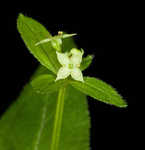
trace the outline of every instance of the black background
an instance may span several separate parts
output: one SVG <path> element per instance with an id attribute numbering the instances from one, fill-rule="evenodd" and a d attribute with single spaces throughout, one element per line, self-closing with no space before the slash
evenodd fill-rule
<path id="1" fill-rule="evenodd" d="M 0 113 L 3 114 L 12 102 L 17 98 L 18 94 L 26 83 L 28 82 L 30 77 L 37 67 L 38 63 L 34 57 L 29 53 L 18 33 L 16 27 L 16 18 L 20 12 L 37 20 L 41 23 L 46 26 L 49 31 L 53 34 L 57 34 L 57 31 L 61 30 L 70 33 L 77 33 L 75 40 L 79 48 L 83 48 L 85 51 L 85 55 L 94 53 L 95 57 L 91 66 L 83 74 L 99 78 L 105 81 L 115 87 L 128 103 L 128 108 L 122 109 L 111 106 L 92 99 L 93 98 L 88 98 L 89 107 L 91 118 L 91 122 L 92 126 L 91 131 L 91 146 L 93 150 L 97 150 L 99 146 L 103 147 L 108 146 L 108 148 L 116 148 L 116 146 L 123 147 L 127 144 L 137 131 L 135 126 L 140 112 L 140 107 L 137 103 L 138 99 L 137 100 L 138 95 L 136 94 L 137 78 L 136 71 L 137 73 L 137 59 L 136 46 L 137 44 L 134 39 L 136 32 L 134 29 L 132 15 L 121 12 L 116 12 L 118 13 L 111 12 L 103 14 L 103 10 L 98 13 L 94 8 L 93 12 L 88 14 L 83 10 L 75 9 L 77 10 L 70 9 L 74 14 L 70 16 L 65 16 L 60 12 L 56 11 L 57 15 L 48 9 L 44 11 L 43 9 L 39 10 L 30 8 L 25 9 L 15 9 L 7 14 L 7 40 L 5 40 L 7 49 L 5 56 L 7 61 L 5 61 L 4 75 L 6 79 L 6 85 L 4 89 L 5 98 L 1 100 Z M 69 23 L 62 23 L 64 22 L 71 22 Z M 58 16 L 56 20 L 56 16 Z"/>

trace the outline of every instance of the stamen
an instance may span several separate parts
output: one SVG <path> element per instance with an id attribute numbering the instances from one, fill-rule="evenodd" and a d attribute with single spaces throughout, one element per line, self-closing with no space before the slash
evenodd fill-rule
<path id="1" fill-rule="evenodd" d="M 79 69 L 80 65 L 80 64 L 78 64 L 77 66 Z"/>
<path id="2" fill-rule="evenodd" d="M 58 35 L 62 35 L 63 33 L 64 32 L 60 31 L 59 30 Z"/>

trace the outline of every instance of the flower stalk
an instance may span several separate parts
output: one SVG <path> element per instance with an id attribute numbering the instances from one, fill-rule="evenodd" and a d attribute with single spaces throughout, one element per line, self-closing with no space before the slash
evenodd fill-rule
<path id="1" fill-rule="evenodd" d="M 64 107 L 65 93 L 66 89 L 67 88 L 64 87 L 60 88 L 58 95 L 58 98 L 56 107 L 56 111 L 55 115 L 53 128 L 52 135 L 51 147 L 50 150 L 58 150 L 59 148 L 59 142 L 61 130 L 62 120 Z"/>

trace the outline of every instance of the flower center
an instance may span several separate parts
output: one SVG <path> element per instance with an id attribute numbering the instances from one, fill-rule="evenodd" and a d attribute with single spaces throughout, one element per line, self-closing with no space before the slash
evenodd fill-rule
<path id="1" fill-rule="evenodd" d="M 73 69 L 73 64 L 70 64 L 68 65 L 69 69 Z"/>

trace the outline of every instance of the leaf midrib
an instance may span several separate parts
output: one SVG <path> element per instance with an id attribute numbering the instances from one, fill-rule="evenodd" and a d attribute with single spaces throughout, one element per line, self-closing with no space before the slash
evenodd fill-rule
<path id="1" fill-rule="evenodd" d="M 34 150 L 40 150 L 38 149 L 40 142 L 41 136 L 46 122 L 46 118 L 47 108 L 47 103 L 46 105 L 44 104 L 42 111 L 41 122 L 40 123 L 40 127 L 38 131 L 37 138 L 36 136 L 36 141 L 34 146 Z"/>
<path id="2" fill-rule="evenodd" d="M 102 92 L 102 94 L 103 92 L 105 96 L 106 95 L 110 97 L 113 96 L 117 98 L 117 97 L 120 98 L 119 95 L 114 95 L 116 94 L 112 93 L 111 94 L 107 92 L 108 93 L 104 92 L 104 90 L 100 88 L 97 88 L 91 84 L 90 86 L 90 84 L 86 82 L 86 84 L 87 84 L 91 87 L 97 90 Z"/>

